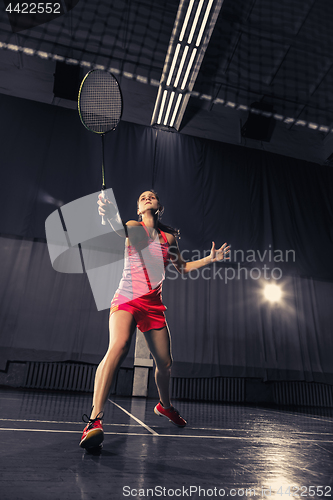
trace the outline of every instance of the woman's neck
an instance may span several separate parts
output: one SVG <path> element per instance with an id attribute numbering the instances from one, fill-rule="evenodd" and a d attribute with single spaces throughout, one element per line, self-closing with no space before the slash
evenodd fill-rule
<path id="1" fill-rule="evenodd" d="M 158 225 L 158 219 L 157 215 L 153 215 L 151 211 L 146 211 L 142 216 L 142 221 L 146 227 L 151 227 L 157 229 Z"/>

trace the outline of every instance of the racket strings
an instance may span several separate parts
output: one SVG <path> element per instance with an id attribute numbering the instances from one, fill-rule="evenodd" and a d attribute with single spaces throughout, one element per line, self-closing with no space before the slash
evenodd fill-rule
<path id="1" fill-rule="evenodd" d="M 81 118 L 85 126 L 95 133 L 102 134 L 115 129 L 119 122 L 122 112 L 122 98 L 117 80 L 110 73 L 95 70 L 89 74 L 84 81 L 80 92 L 79 105 Z"/>

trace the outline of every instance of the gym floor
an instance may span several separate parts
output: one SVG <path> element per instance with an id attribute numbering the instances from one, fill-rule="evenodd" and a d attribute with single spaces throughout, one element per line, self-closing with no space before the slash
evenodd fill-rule
<path id="1" fill-rule="evenodd" d="M 333 498 L 333 409 L 260 407 L 244 405 L 174 401 L 174 405 L 189 422 L 185 429 L 177 428 L 166 419 L 155 415 L 153 409 L 156 401 L 152 399 L 116 397 L 108 401 L 104 420 L 105 440 L 101 452 L 88 453 L 78 446 L 84 425 L 80 420 L 82 414 L 90 411 L 91 395 L 20 390 L 0 389 L 0 431 L 1 441 L 0 500 L 102 500 L 128 498 L 219 498 L 223 497 L 284 499 L 299 498 Z"/>

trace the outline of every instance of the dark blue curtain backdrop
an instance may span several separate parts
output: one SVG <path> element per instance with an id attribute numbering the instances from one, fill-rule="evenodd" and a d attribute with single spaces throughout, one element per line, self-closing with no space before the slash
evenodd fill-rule
<path id="1" fill-rule="evenodd" d="M 260 377 L 266 380 L 306 380 L 333 383 L 333 342 L 332 338 L 333 298 L 333 171 L 329 168 L 281 156 L 121 122 L 118 129 L 106 137 L 106 184 L 113 189 L 123 220 L 136 218 L 136 200 L 141 191 L 154 187 L 166 209 L 162 221 L 181 229 L 180 248 L 187 260 L 203 257 L 214 240 L 218 247 L 227 240 L 232 249 L 232 261 L 208 267 L 185 277 L 177 276 L 174 268 L 168 269 L 163 293 L 173 344 L 174 376 L 191 377 L 231 376 Z M 45 240 L 45 220 L 56 208 L 101 189 L 101 139 L 83 128 L 75 111 L 0 95 L 1 124 L 0 245 L 0 370 L 10 360 L 67 360 L 97 363 L 103 356 L 108 344 L 108 311 L 97 311 L 86 275 L 56 273 L 51 265 Z M 263 285 L 271 278 L 276 278 L 283 291 L 282 302 L 274 306 L 263 299 Z M 133 349 L 125 363 L 131 366 Z"/>

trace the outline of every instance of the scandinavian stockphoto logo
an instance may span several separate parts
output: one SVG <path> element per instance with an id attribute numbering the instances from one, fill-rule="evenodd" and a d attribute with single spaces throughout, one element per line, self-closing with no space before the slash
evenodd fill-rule
<path id="1" fill-rule="evenodd" d="M 230 253 L 220 262 L 214 262 L 212 266 L 195 269 L 180 277 L 184 280 L 196 280 L 200 278 L 207 280 L 216 279 L 224 281 L 226 285 L 228 281 L 237 280 L 252 280 L 256 281 L 262 278 L 265 280 L 280 280 L 283 275 L 282 264 L 295 262 L 296 258 L 294 249 L 287 250 L 273 249 L 271 244 L 263 251 L 252 249 L 248 249 L 245 251 L 241 249 L 233 249 L 230 244 Z M 207 250 L 202 253 L 199 249 L 190 251 L 185 249 L 181 252 L 181 256 L 184 261 L 188 260 L 193 261 L 206 257 L 210 254 L 210 250 Z M 169 265 L 167 279 L 172 280 L 178 279 L 178 272 L 174 269 L 172 265 Z M 223 267 L 219 264 L 224 263 Z M 172 256 L 173 250 L 170 251 Z"/>
<path id="2" fill-rule="evenodd" d="M 4 0 L 5 11 L 6 11 L 13 32 L 15 33 L 32 28 L 51 21 L 69 12 L 78 4 L 80 0 L 65 0 L 38 2 L 11 1 Z"/>

